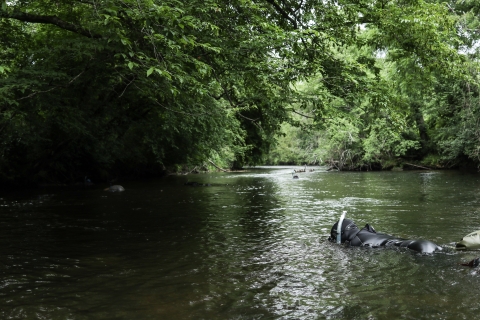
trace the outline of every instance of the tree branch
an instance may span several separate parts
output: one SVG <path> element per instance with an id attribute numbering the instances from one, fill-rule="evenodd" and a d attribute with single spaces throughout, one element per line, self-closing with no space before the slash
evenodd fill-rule
<path id="1" fill-rule="evenodd" d="M 83 74 L 87 69 L 88 67 L 88 63 L 83 70 L 77 75 L 70 80 L 66 85 L 58 85 L 51 88 L 47 90 L 41 91 L 34 91 L 30 94 L 28 95 L 17 99 L 17 101 L 23 100 L 29 98 L 30 98 L 35 95 L 41 93 L 45 93 L 49 92 L 58 88 L 65 88 L 67 87 Z"/>
<path id="2" fill-rule="evenodd" d="M 290 16 L 288 12 L 283 9 L 275 0 L 266 0 L 266 2 L 270 3 L 276 10 L 279 13 L 287 20 L 290 21 L 295 29 L 298 29 L 298 25 L 296 20 Z"/>
<path id="3" fill-rule="evenodd" d="M 42 15 L 32 14 L 20 11 L 16 9 L 11 11 L 9 10 L 0 10 L 0 18 L 15 19 L 24 22 L 36 23 L 47 24 L 51 24 L 56 26 L 62 29 L 76 33 L 84 36 L 90 38 L 101 38 L 101 35 L 96 34 L 92 33 L 88 30 L 82 27 L 69 22 L 63 20 L 55 16 Z"/>
<path id="4" fill-rule="evenodd" d="M 292 109 L 291 111 L 294 113 L 295 113 L 306 118 L 314 119 L 316 118 L 305 114 L 303 114 L 297 111 Z"/>

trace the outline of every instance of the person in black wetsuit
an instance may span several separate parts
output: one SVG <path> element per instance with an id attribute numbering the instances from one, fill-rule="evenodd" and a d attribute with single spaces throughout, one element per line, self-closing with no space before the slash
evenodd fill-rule
<path id="1" fill-rule="evenodd" d="M 387 234 L 377 233 L 373 227 L 366 223 L 365 228 L 359 229 L 352 220 L 344 219 L 341 226 L 341 243 L 347 243 L 351 246 L 364 246 L 373 247 L 390 246 L 405 247 L 412 250 L 423 253 L 432 253 L 435 251 L 442 250 L 442 248 L 431 241 L 425 240 L 409 240 L 395 237 Z M 329 239 L 329 241 L 335 242 L 337 239 L 337 232 L 338 222 L 333 225 Z"/>

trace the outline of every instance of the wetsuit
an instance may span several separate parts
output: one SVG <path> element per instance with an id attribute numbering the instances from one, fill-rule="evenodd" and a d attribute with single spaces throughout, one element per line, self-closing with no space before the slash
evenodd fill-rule
<path id="1" fill-rule="evenodd" d="M 373 247 L 390 246 L 405 247 L 409 249 L 423 253 L 431 253 L 438 250 L 443 249 L 431 241 L 425 240 L 409 240 L 395 237 L 387 234 L 377 233 L 373 227 L 366 223 L 365 228 L 359 229 L 352 220 L 346 219 L 342 222 L 341 235 L 341 243 L 347 243 L 352 246 L 364 246 Z M 335 242 L 337 238 L 337 230 L 338 222 L 333 225 L 329 239 L 329 240 Z"/>

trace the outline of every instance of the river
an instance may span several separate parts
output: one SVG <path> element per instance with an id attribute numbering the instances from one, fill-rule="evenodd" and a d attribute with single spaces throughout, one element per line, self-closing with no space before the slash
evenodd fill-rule
<path id="1" fill-rule="evenodd" d="M 120 193 L 107 193 L 101 184 L 88 187 L 45 188 L 21 191 L 4 191 L 0 196 L 0 319 L 474 319 L 480 313 L 480 272 L 458 264 L 480 256 L 480 252 L 458 252 L 452 247 L 465 235 L 480 228 L 480 175 L 451 171 L 359 172 L 329 172 L 318 166 L 314 172 L 299 173 L 300 179 L 292 179 L 292 167 L 262 167 L 234 173 L 209 173 L 121 183 L 127 191 Z M 378 231 L 409 239 L 428 239 L 442 246 L 442 252 L 424 255 L 400 248 L 376 249 L 344 247 L 327 241 L 331 228 L 343 210 L 360 227 L 369 222 Z M 194 187 L 185 185 L 188 180 L 211 185 Z"/>

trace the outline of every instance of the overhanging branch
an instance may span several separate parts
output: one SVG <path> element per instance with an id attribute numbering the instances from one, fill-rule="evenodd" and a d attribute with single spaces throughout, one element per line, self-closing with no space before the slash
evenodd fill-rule
<path id="1" fill-rule="evenodd" d="M 291 111 L 294 113 L 295 113 L 306 118 L 314 119 L 316 118 L 305 114 L 304 114 L 292 109 Z"/>
<path id="2" fill-rule="evenodd" d="M 20 10 L 0 10 L 0 18 L 13 19 L 24 22 L 36 23 L 47 24 L 51 24 L 56 26 L 62 29 L 76 33 L 84 36 L 90 38 L 101 38 L 101 36 L 97 34 L 92 33 L 88 30 L 82 27 L 69 22 L 65 21 L 61 19 L 56 16 L 42 15 L 33 14 L 19 11 Z"/>

